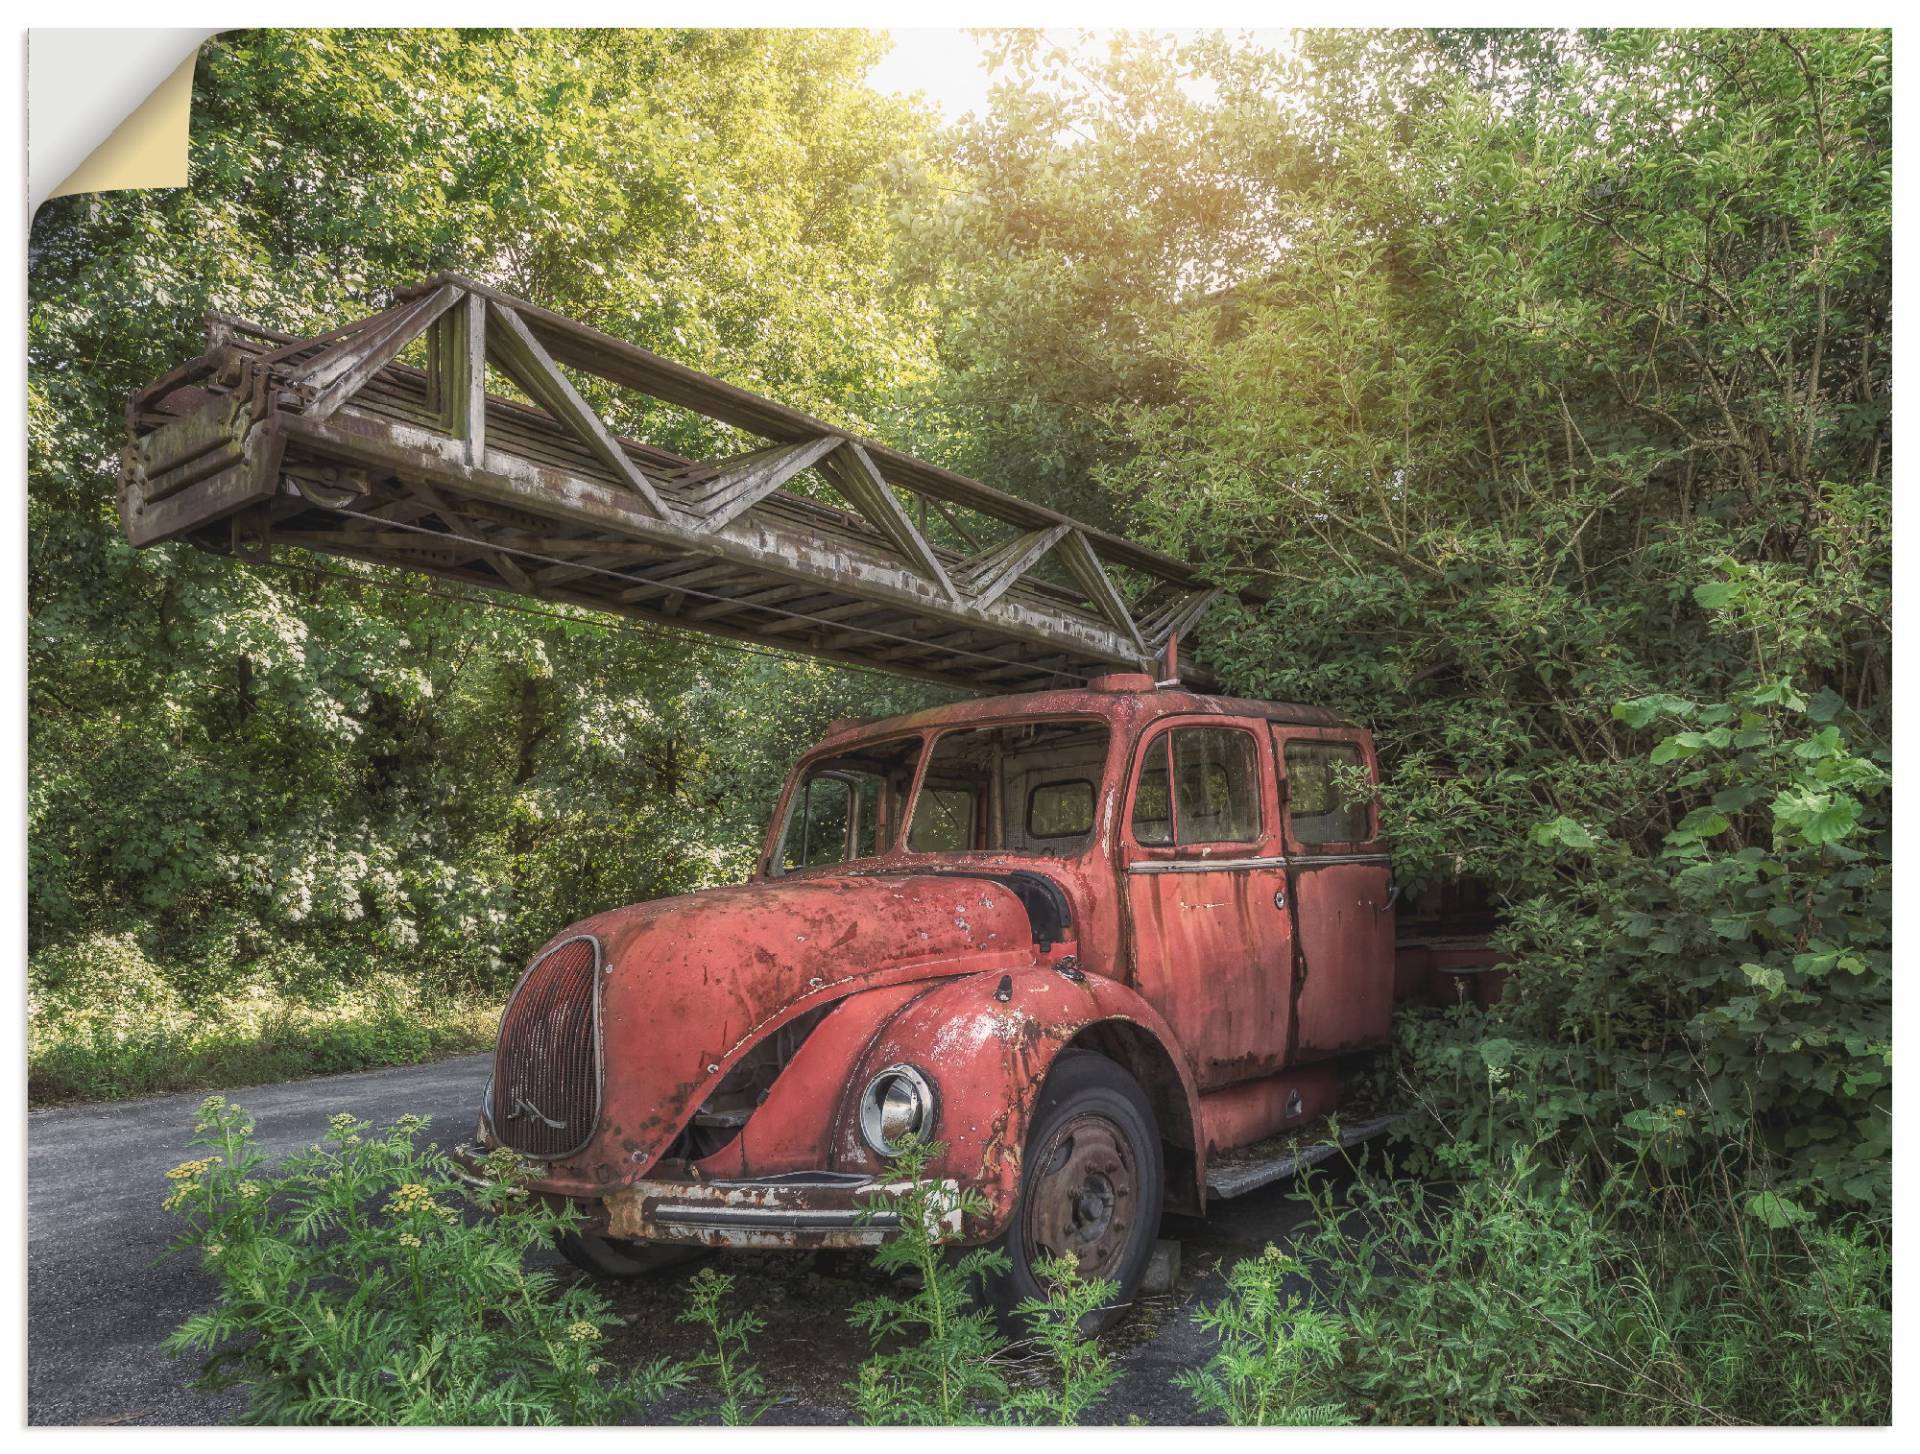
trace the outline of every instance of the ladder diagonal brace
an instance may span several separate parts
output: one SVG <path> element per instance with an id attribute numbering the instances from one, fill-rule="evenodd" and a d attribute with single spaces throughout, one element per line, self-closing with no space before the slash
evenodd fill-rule
<path id="1" fill-rule="evenodd" d="M 489 301 L 489 323 L 501 325 L 486 329 L 487 351 L 532 398 L 574 432 L 594 456 L 604 464 L 662 520 L 670 519 L 670 511 L 650 480 L 631 459 L 511 307 Z"/>
<path id="2" fill-rule="evenodd" d="M 1044 557 L 1069 530 L 1066 525 L 1055 525 L 1025 533 L 970 559 L 955 572 L 955 583 L 976 610 L 986 610 Z"/>
<path id="3" fill-rule="evenodd" d="M 822 458 L 821 467 L 829 473 L 830 480 L 857 512 L 924 576 L 933 581 L 950 600 L 957 602 L 962 598 L 926 539 L 922 536 L 859 442 L 848 440 Z"/>
<path id="4" fill-rule="evenodd" d="M 1218 588 L 1205 588 L 1185 595 L 1171 603 L 1142 626 L 1140 633 L 1144 641 L 1156 650 L 1164 646 L 1168 640 L 1177 635 L 1185 635 L 1225 592 Z"/>
<path id="5" fill-rule="evenodd" d="M 300 383 L 318 390 L 303 412 L 309 418 L 326 419 L 364 386 L 445 311 L 451 307 L 460 293 L 448 284 L 403 309 L 395 310 L 390 323 L 341 341 L 318 356 L 299 376 Z"/>
<path id="6" fill-rule="evenodd" d="M 472 547 L 518 590 L 530 595 L 538 595 L 533 583 L 522 568 L 505 553 L 486 544 L 484 535 L 468 520 L 454 509 L 428 484 L 421 482 L 414 486 L 415 491 L 456 535 L 459 543 Z"/>
<path id="7" fill-rule="evenodd" d="M 1060 544 L 1062 562 L 1102 618 L 1129 638 L 1144 656 L 1148 650 L 1127 606 L 1105 571 L 1091 545 L 1081 532 L 1074 530 L 1065 535 Z"/>
<path id="8" fill-rule="evenodd" d="M 693 528 L 696 534 L 712 534 L 779 489 L 782 485 L 844 442 L 839 436 L 832 436 L 790 445 L 756 459 L 738 469 L 725 472 L 708 484 L 702 516 Z"/>

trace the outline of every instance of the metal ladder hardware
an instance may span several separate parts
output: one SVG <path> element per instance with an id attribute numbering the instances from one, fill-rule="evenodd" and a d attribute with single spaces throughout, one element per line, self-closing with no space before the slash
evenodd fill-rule
<path id="1" fill-rule="evenodd" d="M 120 492 L 123 527 L 136 547 L 178 539 L 255 562 L 289 546 L 994 693 L 1076 685 L 1108 671 L 1152 672 L 1223 594 L 1181 561 L 867 439 L 462 276 L 444 273 L 400 294 L 389 310 L 304 340 L 232 318 L 212 317 L 210 349 L 132 395 Z M 600 416 L 607 399 L 635 396 L 697 413 L 747 445 L 724 459 L 694 460 L 618 433 Z M 1203 666 L 1176 650 L 1185 683 L 1203 690 L 1214 684 Z M 490 371 L 519 397 L 488 390 Z M 426 366 L 399 361 L 413 347 Z"/>

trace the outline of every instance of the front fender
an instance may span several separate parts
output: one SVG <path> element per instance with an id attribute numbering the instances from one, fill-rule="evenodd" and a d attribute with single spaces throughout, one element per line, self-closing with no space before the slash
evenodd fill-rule
<path id="1" fill-rule="evenodd" d="M 868 1147 L 858 1128 L 858 1100 L 872 1077 L 889 1065 L 911 1063 L 931 1079 L 937 1100 L 931 1138 L 945 1147 L 928 1172 L 980 1191 L 987 1209 L 967 1220 L 962 1240 L 974 1244 L 998 1237 L 1012 1216 L 1032 1114 L 1054 1059 L 1096 1026 L 1119 1023 L 1132 1027 L 1156 1043 L 1174 1084 L 1148 1088 L 1150 1097 L 1185 1112 L 1185 1125 L 1162 1125 L 1161 1133 L 1185 1144 L 1198 1120 L 1198 1093 L 1168 1028 L 1149 1004 L 1128 987 L 1099 977 L 1072 978 L 1053 968 L 1037 967 L 1000 974 L 987 973 L 944 982 L 903 1004 L 872 1039 L 845 1083 L 835 1117 L 833 1159 L 836 1167 L 878 1174 L 883 1160 Z"/>

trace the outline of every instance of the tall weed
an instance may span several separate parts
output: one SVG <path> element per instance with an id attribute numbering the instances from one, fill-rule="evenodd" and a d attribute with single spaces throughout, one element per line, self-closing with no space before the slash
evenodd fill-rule
<path id="1" fill-rule="evenodd" d="M 683 1384 L 687 1375 L 664 1358 L 634 1372 L 615 1373 L 599 1347 L 614 1319 L 600 1294 L 525 1265 L 526 1256 L 578 1220 L 525 1193 L 525 1171 L 511 1153 L 495 1152 L 473 1198 L 489 1215 L 468 1220 L 458 1207 L 466 1188 L 443 1152 L 419 1140 L 427 1121 L 405 1116 L 382 1132 L 346 1114 L 333 1117 L 326 1140 L 270 1169 L 254 1141 L 254 1121 L 240 1108 L 215 1095 L 203 1103 L 191 1143 L 208 1153 L 173 1168 L 164 1205 L 186 1224 L 174 1250 L 195 1250 L 216 1284 L 216 1305 L 187 1319 L 165 1342 L 169 1353 L 201 1355 L 200 1387 L 244 1389 L 246 1422 L 268 1424 L 595 1424 L 609 1422 Z"/>
<path id="2" fill-rule="evenodd" d="M 907 1295 L 882 1294 L 855 1305 L 853 1319 L 877 1344 L 851 1388 L 861 1420 L 868 1424 L 958 1425 L 991 1422 L 1002 1416 L 1012 1395 L 998 1362 L 1006 1346 L 989 1311 L 974 1304 L 970 1286 L 982 1272 L 1005 1267 L 1004 1253 L 979 1247 L 951 1257 L 945 1243 L 958 1220 L 985 1207 L 978 1191 L 927 1178 L 926 1169 L 942 1145 L 907 1145 L 891 1165 L 900 1189 L 876 1200 L 868 1215 L 898 1217 L 898 1233 L 877 1246 L 873 1263 L 882 1272 L 916 1277 L 918 1285 Z"/>

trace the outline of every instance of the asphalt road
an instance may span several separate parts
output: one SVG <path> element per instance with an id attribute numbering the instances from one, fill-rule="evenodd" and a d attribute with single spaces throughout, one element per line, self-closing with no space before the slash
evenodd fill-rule
<path id="1" fill-rule="evenodd" d="M 238 1394 L 212 1395 L 191 1389 L 191 1364 L 167 1358 L 158 1345 L 183 1317 L 207 1304 L 212 1286 L 192 1257 L 162 1258 L 176 1229 L 172 1215 L 161 1210 L 166 1170 L 184 1158 L 201 1092 L 33 1113 L 29 1116 L 28 1419 L 34 1425 L 227 1423 L 241 1406 Z M 865 1338 L 848 1324 L 845 1312 L 885 1284 L 860 1254 L 728 1254 L 716 1257 L 768 1321 L 753 1350 L 779 1403 L 766 1418 L 769 1423 L 834 1423 L 849 1417 L 841 1390 L 866 1352 Z M 1190 1320 L 1193 1304 L 1221 1294 L 1220 1265 L 1285 1240 L 1301 1220 L 1300 1207 L 1277 1185 L 1224 1204 L 1204 1223 L 1171 1219 L 1164 1234 L 1183 1242 L 1182 1273 L 1170 1293 L 1148 1298 L 1107 1339 L 1124 1377 L 1098 1415 L 1100 1422 L 1191 1423 L 1188 1398 L 1168 1383 L 1173 1373 L 1204 1361 L 1211 1347 Z M 478 1057 L 226 1092 L 256 1117 L 260 1146 L 271 1154 L 288 1154 L 319 1139 L 329 1116 L 342 1110 L 383 1125 L 406 1113 L 430 1116 L 435 1138 L 447 1145 L 468 1134 L 489 1061 Z M 626 1324 L 608 1351 L 639 1359 L 692 1352 L 692 1331 L 676 1322 L 692 1266 L 640 1282 L 603 1285 Z M 642 1416 L 651 1421 L 700 1406 L 696 1397 Z"/>

